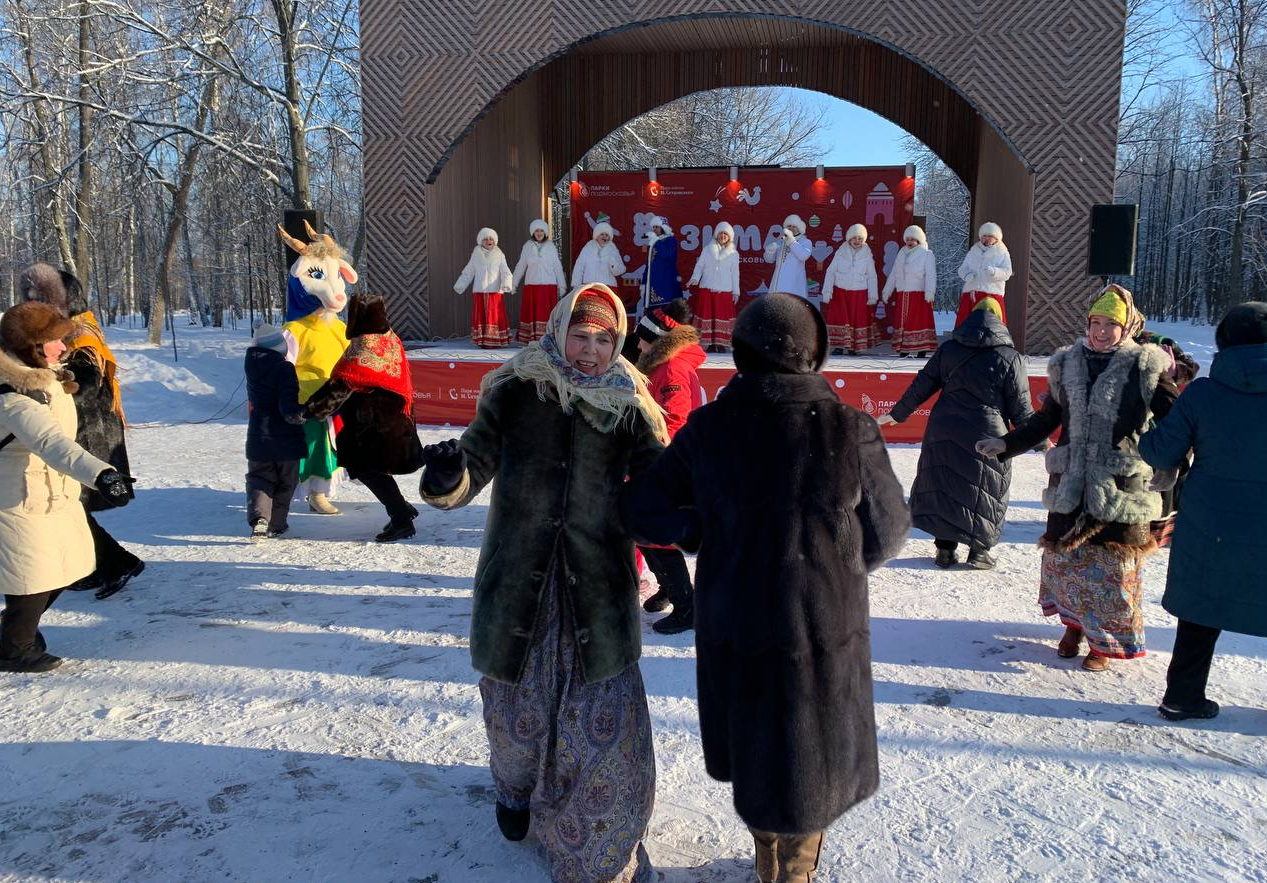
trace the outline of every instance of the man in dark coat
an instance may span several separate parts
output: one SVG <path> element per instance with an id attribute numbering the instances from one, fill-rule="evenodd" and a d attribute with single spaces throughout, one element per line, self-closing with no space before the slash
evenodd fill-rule
<path id="1" fill-rule="evenodd" d="M 1139 443 L 1140 456 L 1157 470 L 1174 470 L 1186 463 L 1190 451 L 1195 453 L 1183 505 L 1177 516 L 1162 606 L 1179 619 L 1172 660 L 1160 713 L 1168 719 L 1213 718 L 1220 706 L 1204 695 L 1217 639 L 1222 630 L 1267 637 L 1267 584 L 1262 571 L 1267 555 L 1267 516 L 1263 507 L 1267 486 L 1263 465 L 1267 455 L 1267 303 L 1253 302 L 1234 307 L 1216 329 L 1217 352 L 1208 377 L 1194 380 L 1177 399 L 1173 408 Z"/>
<path id="2" fill-rule="evenodd" d="M 735 809 L 754 834 L 759 879 L 808 881 L 816 869 L 824 828 L 879 785 L 870 661 L 867 574 L 899 550 L 909 529 L 909 515 L 878 429 L 871 417 L 841 403 L 819 371 L 827 354 L 826 327 L 816 309 L 799 297 L 777 293 L 754 302 L 739 316 L 734 333 L 734 360 L 739 371 L 715 401 L 695 411 L 651 469 L 626 485 L 621 505 L 628 529 L 641 542 L 699 545 L 696 593 L 697 673 L 701 735 L 707 773 L 717 780 L 733 782 Z M 696 512 L 693 529 L 680 530 L 683 510 Z"/>
<path id="3" fill-rule="evenodd" d="M 116 371 L 117 365 L 77 278 L 67 270 L 59 270 L 46 263 L 37 263 L 25 271 L 21 279 L 20 292 L 22 299 L 40 301 L 55 307 L 76 324 L 76 329 L 67 340 L 67 353 L 64 363 L 79 388 L 73 393 L 78 421 L 76 442 L 95 456 L 107 462 L 123 476 L 130 476 L 130 466 L 125 439 L 125 423 Z M 144 562 L 117 542 L 96 520 L 94 513 L 116 508 L 96 490 L 85 488 L 81 494 L 94 544 L 96 567 L 92 574 L 67 587 L 74 591 L 96 589 L 96 598 L 103 599 L 115 594 L 144 569 Z M 128 481 L 128 499 L 135 498 Z"/>
<path id="4" fill-rule="evenodd" d="M 408 475 L 422 468 L 422 449 L 413 417 L 413 390 L 403 344 L 390 327 L 384 299 L 377 294 L 357 294 L 349 301 L 347 329 L 349 347 L 334 368 L 330 379 L 306 402 L 305 412 L 309 419 L 324 420 L 337 411 L 343 423 L 336 438 L 337 461 L 351 477 L 365 485 L 385 508 L 390 520 L 374 540 L 385 543 L 414 537 L 417 509 L 405 500 L 393 475 Z"/>
<path id="5" fill-rule="evenodd" d="M 992 569 L 996 562 L 989 552 L 999 541 L 1008 503 L 1011 472 L 1010 463 L 976 453 L 974 444 L 981 439 L 999 437 L 1033 413 L 1025 364 L 1000 318 L 996 300 L 984 298 L 926 364 L 888 415 L 879 417 L 880 426 L 903 422 L 936 392 L 941 394 L 929 417 L 910 500 L 913 525 L 935 537 L 937 566 L 950 567 L 957 563 L 957 544 L 968 545 L 967 565 L 977 569 Z"/>
<path id="6" fill-rule="evenodd" d="M 299 387 L 295 366 L 287 360 L 287 343 L 282 331 L 269 325 L 261 325 L 257 330 L 251 347 L 247 349 L 244 363 L 249 411 L 246 447 L 248 470 L 246 477 L 248 523 L 252 526 L 252 539 L 280 536 L 288 530 L 289 508 L 299 482 L 299 462 L 307 453 L 304 429 L 303 406 L 298 403 Z"/>

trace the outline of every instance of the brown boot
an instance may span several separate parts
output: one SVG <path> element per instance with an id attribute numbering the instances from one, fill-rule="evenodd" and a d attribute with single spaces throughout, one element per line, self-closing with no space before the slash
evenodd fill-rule
<path id="1" fill-rule="evenodd" d="M 777 879 L 778 883 L 812 883 L 819 861 L 825 832 L 821 831 L 804 835 L 779 835 L 777 842 L 777 851 L 779 871 Z"/>
<path id="2" fill-rule="evenodd" d="M 1109 666 L 1109 658 L 1097 654 L 1093 651 L 1089 651 L 1081 665 L 1084 670 L 1094 672 L 1101 672 L 1106 670 Z"/>
<path id="3" fill-rule="evenodd" d="M 778 879 L 778 867 L 777 854 L 778 834 L 749 829 L 754 839 L 756 855 L 756 870 L 759 883 L 775 883 Z"/>
<path id="4" fill-rule="evenodd" d="M 1079 651 L 1083 638 L 1083 631 L 1072 626 L 1066 626 L 1066 632 L 1058 644 L 1057 649 L 1057 654 L 1062 658 L 1073 658 L 1079 655 Z"/>

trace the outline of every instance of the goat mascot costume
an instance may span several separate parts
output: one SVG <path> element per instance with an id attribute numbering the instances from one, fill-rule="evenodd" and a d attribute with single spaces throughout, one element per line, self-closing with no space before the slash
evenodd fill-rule
<path id="1" fill-rule="evenodd" d="M 305 228 L 310 242 L 304 243 L 292 237 L 279 225 L 278 230 L 285 243 L 300 256 L 289 270 L 284 330 L 287 340 L 289 356 L 295 364 L 300 389 L 299 402 L 304 403 L 328 381 L 335 365 L 349 345 L 345 324 L 336 316 L 347 304 L 346 284 L 356 284 L 358 274 L 343 257 L 344 251 L 329 234 L 318 234 L 305 220 Z M 337 465 L 330 419 L 308 419 L 304 427 L 308 454 L 300 463 L 300 481 L 308 481 L 307 501 L 311 510 L 323 514 L 337 514 L 338 510 L 327 500 Z"/>

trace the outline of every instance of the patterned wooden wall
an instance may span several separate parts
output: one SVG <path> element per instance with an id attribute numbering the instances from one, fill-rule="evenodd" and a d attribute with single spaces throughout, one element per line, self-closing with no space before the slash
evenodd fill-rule
<path id="1" fill-rule="evenodd" d="M 739 0 L 501 0 L 453 5 L 440 0 L 364 0 L 361 8 L 367 241 L 364 269 L 375 288 L 392 298 L 396 320 L 407 337 L 428 337 L 433 331 L 428 305 L 428 251 L 437 241 L 428 235 L 427 192 L 442 175 L 445 164 L 496 101 L 532 73 L 596 37 L 655 22 L 665 35 L 702 17 L 730 22 L 739 48 L 760 45 L 754 34 L 763 22 L 796 20 L 849 30 L 872 39 L 917 62 L 954 87 L 985 123 L 1003 135 L 1033 172 L 1034 210 L 1025 328 L 1028 350 L 1044 352 L 1067 340 L 1080 325 L 1090 285 L 1085 276 L 1087 214 L 1091 203 L 1111 201 L 1125 10 L 1124 0 L 1054 4 L 1043 0 L 916 0 L 904 4 L 885 0 L 783 0 L 780 17 L 769 16 L 770 4 Z M 560 120 L 541 117 L 532 141 L 539 144 Z M 887 84 L 894 100 L 910 94 L 910 83 L 894 77 Z M 462 186 L 481 188 L 497 169 L 486 169 Z M 620 89 L 631 85 L 604 80 L 583 85 L 590 89 Z M 795 73 L 778 72 L 768 81 L 799 85 Z M 908 98 L 904 104 L 912 118 L 928 109 Z M 453 231 L 466 253 L 471 230 Z M 934 149 L 949 150 L 952 128 L 942 144 L 926 141 Z M 519 231 L 507 238 L 513 252 Z"/>

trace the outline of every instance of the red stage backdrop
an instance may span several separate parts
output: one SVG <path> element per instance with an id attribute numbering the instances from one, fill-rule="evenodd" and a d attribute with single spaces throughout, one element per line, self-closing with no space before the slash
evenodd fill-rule
<path id="1" fill-rule="evenodd" d="M 503 363 L 497 362 L 410 360 L 415 391 L 414 414 L 416 422 L 423 424 L 465 426 L 474 418 L 480 381 L 484 374 Z M 914 372 L 854 371 L 825 371 L 824 375 L 832 385 L 841 401 L 876 417 L 888 412 L 905 391 L 914 377 Z M 882 433 L 889 442 L 921 442 L 934 397 L 902 424 L 886 427 Z M 713 400 L 735 372 L 733 368 L 703 367 L 699 371 L 705 401 Z M 1031 394 L 1036 406 L 1047 387 L 1046 376 L 1030 377 Z"/>
<path id="2" fill-rule="evenodd" d="M 739 180 L 730 182 L 728 168 L 693 171 L 659 170 L 656 182 L 650 182 L 646 172 L 581 173 L 578 182 L 571 185 L 572 259 L 574 263 L 598 222 L 608 221 L 616 232 L 615 241 L 626 264 L 626 274 L 620 279 L 621 293 L 628 303 L 636 299 L 645 270 L 647 236 L 653 216 L 665 215 L 679 240 L 679 274 L 684 284 L 690 278 L 701 249 L 711 241 L 716 223 L 727 220 L 735 229 L 735 243 L 741 258 L 741 291 L 745 298 L 766 294 L 774 265 L 763 261 L 763 246 L 780 232 L 783 220 L 790 214 L 800 215 L 813 242 L 813 258 L 806 264 L 811 297 L 818 295 L 825 272 L 850 225 L 860 222 L 867 225 L 881 288 L 902 244 L 901 233 L 913 220 L 914 179 L 906 177 L 904 166 L 865 168 L 828 168 L 819 180 L 814 169 L 740 169 Z"/>

